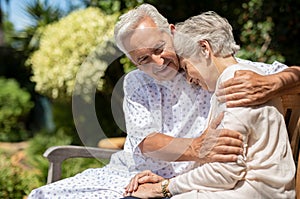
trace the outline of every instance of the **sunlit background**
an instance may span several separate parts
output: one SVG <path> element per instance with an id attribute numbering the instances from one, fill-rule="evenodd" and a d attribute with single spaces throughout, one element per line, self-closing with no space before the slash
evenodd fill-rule
<path id="1" fill-rule="evenodd" d="M 122 109 L 122 90 L 114 91 L 115 86 L 124 75 L 135 68 L 125 56 L 118 57 L 111 63 L 106 63 L 103 59 L 104 55 L 115 53 L 108 46 L 113 37 L 113 28 L 118 16 L 130 9 L 144 2 L 153 4 L 172 23 L 180 22 L 203 11 L 213 10 L 222 16 L 227 18 L 233 27 L 236 41 L 241 45 L 241 49 L 237 56 L 241 58 L 270 63 L 276 60 L 291 65 L 300 65 L 299 47 L 300 39 L 300 0 L 234 0 L 124 0 L 0 0 L 0 176 L 0 198 L 25 198 L 31 190 L 46 183 L 48 163 L 42 156 L 43 152 L 51 146 L 62 145 L 84 145 L 75 126 L 72 110 L 72 101 L 74 86 L 79 81 L 85 82 L 83 91 L 92 86 L 97 87 L 94 104 L 98 121 L 104 133 L 103 137 L 125 137 L 126 133 L 123 124 L 123 114 L 118 112 L 118 119 L 112 112 L 111 105 L 113 91 L 117 97 L 112 104 L 117 111 Z M 96 160 L 80 160 L 68 160 L 63 166 L 63 177 L 68 177 L 90 167 L 102 167 L 102 163 Z M 92 69 L 83 74 L 78 75 L 78 70 L 88 63 Z M 98 141 L 94 139 L 88 144 L 97 147 Z M 96 79 L 97 85 L 88 85 Z M 86 126 L 87 133 L 91 130 Z M 86 61 L 93 57 L 92 61 Z"/>

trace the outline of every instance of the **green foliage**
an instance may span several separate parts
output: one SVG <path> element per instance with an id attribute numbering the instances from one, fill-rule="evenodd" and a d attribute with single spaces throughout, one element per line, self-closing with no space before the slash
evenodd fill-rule
<path id="1" fill-rule="evenodd" d="M 40 43 L 40 49 L 35 52 L 32 57 L 28 60 L 28 64 L 32 65 L 33 75 L 32 79 L 36 84 L 36 90 L 41 93 L 55 99 L 60 98 L 64 98 L 69 99 L 74 89 L 74 86 L 77 73 L 81 65 L 90 54 L 96 49 L 98 45 L 102 44 L 108 41 L 112 38 L 114 25 L 118 15 L 104 15 L 99 8 L 91 8 L 75 11 L 57 22 L 47 26 L 43 32 Z M 98 49 L 105 52 L 106 48 L 102 49 Z"/>
<path id="2" fill-rule="evenodd" d="M 248 59 L 256 61 L 271 63 L 276 60 L 281 62 L 285 61 L 284 57 L 278 52 L 272 49 L 270 45 L 272 40 L 272 33 L 274 28 L 274 24 L 272 18 L 273 17 L 266 16 L 268 17 L 262 16 L 263 12 L 257 12 L 262 10 L 263 0 L 252 0 L 247 3 L 243 3 L 242 5 L 245 10 L 240 17 L 239 22 L 242 26 L 240 37 L 240 41 L 242 42 L 241 50 L 238 52 L 237 56 L 241 58 Z"/>
<path id="3" fill-rule="evenodd" d="M 28 138 L 28 132 L 26 131 L 25 122 L 26 117 L 30 110 L 33 106 L 33 104 L 30 100 L 30 94 L 25 90 L 21 89 L 18 83 L 14 79 L 10 79 L 0 78 L 0 110 L 1 108 L 0 115 L 0 141 L 16 141 L 23 140 Z"/>
<path id="4" fill-rule="evenodd" d="M 36 176 L 36 172 L 31 171 L 23 169 L 20 167 L 11 163 L 11 159 L 5 153 L 1 152 L 0 153 L 0 166 L 1 170 L 0 175 L 0 198 L 11 199 L 21 199 L 25 196 L 29 194 L 30 191 L 34 188 L 42 185 Z"/>
<path id="5" fill-rule="evenodd" d="M 72 140 L 70 136 L 66 135 L 66 134 L 63 130 L 59 130 L 55 133 L 49 133 L 41 132 L 31 139 L 29 145 L 30 145 L 27 150 L 27 153 L 29 157 L 31 157 L 37 154 L 42 155 L 45 151 L 48 148 L 55 145 L 67 145 L 71 144 Z"/>
<path id="6" fill-rule="evenodd" d="M 11 37 L 9 36 L 13 34 L 14 34 L 14 27 L 12 23 L 13 22 L 11 22 L 7 20 L 5 20 L 2 25 L 3 25 L 4 37 L 4 41 L 7 45 L 7 43 L 11 43 L 13 41 Z"/>
<path id="7" fill-rule="evenodd" d="M 120 59 L 120 62 L 123 66 L 125 74 L 126 73 L 127 73 L 137 68 L 136 67 L 133 63 L 132 63 L 128 57 L 125 56 Z"/>
<path id="8" fill-rule="evenodd" d="M 74 123 L 72 112 L 72 104 L 69 102 L 58 101 L 54 101 L 52 104 L 52 109 L 54 122 L 57 128 L 58 133 L 59 132 L 62 132 L 71 139 L 71 142 L 69 144 L 81 145 L 81 143 L 76 130 Z"/>

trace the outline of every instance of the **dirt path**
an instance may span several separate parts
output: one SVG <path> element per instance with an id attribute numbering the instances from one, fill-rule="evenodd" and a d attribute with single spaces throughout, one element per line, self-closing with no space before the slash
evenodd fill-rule
<path id="1" fill-rule="evenodd" d="M 28 146 L 28 142 L 24 141 L 22 142 L 0 142 L 0 150 L 4 150 L 4 151 L 9 153 L 12 154 L 17 153 L 15 152 L 21 151 L 27 148 Z"/>

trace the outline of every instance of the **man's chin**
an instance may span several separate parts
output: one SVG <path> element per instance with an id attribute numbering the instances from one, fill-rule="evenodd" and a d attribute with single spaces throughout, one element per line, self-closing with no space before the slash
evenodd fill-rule
<path id="1" fill-rule="evenodd" d="M 168 81 L 172 80 L 177 74 L 179 72 L 173 69 L 168 68 L 164 70 L 157 73 L 153 73 L 152 76 L 155 79 L 159 81 Z"/>
<path id="2" fill-rule="evenodd" d="M 163 81 L 169 81 L 173 79 L 174 79 L 178 72 L 178 71 L 173 70 L 169 72 L 168 75 L 167 75 L 163 77 L 162 76 Z"/>

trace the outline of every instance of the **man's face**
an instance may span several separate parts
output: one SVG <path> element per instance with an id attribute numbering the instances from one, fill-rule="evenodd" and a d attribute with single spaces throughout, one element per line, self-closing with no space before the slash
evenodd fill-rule
<path id="1" fill-rule="evenodd" d="M 129 55 L 134 64 L 141 70 L 148 74 L 150 76 L 160 81 L 166 80 L 170 80 L 175 77 L 178 71 L 179 67 L 179 62 L 173 46 L 173 41 L 170 33 L 161 30 L 157 28 L 156 24 L 149 18 L 144 18 L 134 31 L 127 36 L 123 42 L 126 49 L 129 53 Z"/>

